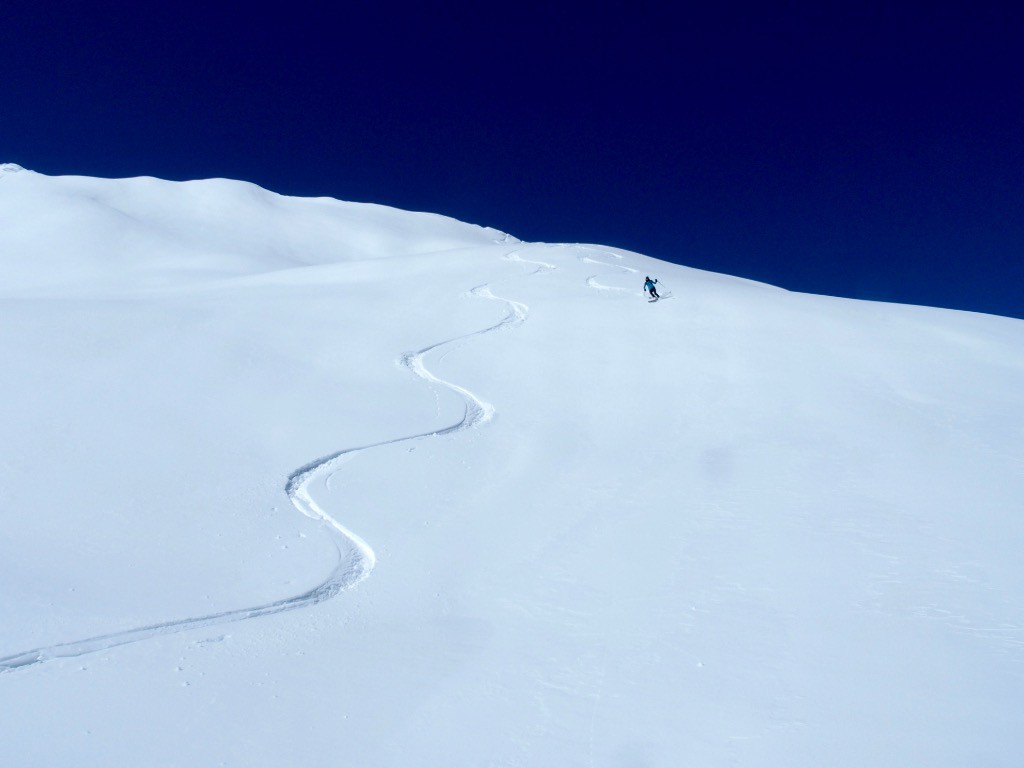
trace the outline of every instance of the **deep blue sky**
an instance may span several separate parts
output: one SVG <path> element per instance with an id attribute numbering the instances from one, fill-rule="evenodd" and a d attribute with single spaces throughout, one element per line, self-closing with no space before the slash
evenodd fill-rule
<path id="1" fill-rule="evenodd" d="M 683 263 L 817 293 L 935 305 L 1024 317 L 1024 12 L 980 3 L 938 10 L 824 6 L 809 11 L 690 5 L 620 3 L 598 13 L 592 3 L 558 4 L 535 12 L 511 4 L 407 4 L 376 3 L 284 4 L 259 12 L 256 5 L 4 3 L 0 30 L 0 158 L 47 174 L 243 178 L 284 194 L 328 196 L 438 212 L 535 240 L 604 243 Z"/>

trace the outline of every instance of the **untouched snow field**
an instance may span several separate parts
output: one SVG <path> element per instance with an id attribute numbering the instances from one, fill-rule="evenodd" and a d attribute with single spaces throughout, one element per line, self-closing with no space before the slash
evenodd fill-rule
<path id="1" fill-rule="evenodd" d="M 0 166 L 0 435 L 0 762 L 6 766 L 873 766 L 1020 766 L 1024 744 L 1024 322 L 991 316 L 805 295 L 598 246 L 533 244 L 444 217 L 322 199 L 289 199 L 241 182 L 49 177 Z M 650 305 L 640 290 L 645 274 L 659 278 L 664 300 Z"/>

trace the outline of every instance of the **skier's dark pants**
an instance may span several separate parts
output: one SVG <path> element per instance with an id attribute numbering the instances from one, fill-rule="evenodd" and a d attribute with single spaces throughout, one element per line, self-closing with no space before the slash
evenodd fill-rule
<path id="1" fill-rule="evenodd" d="M 650 290 L 651 297 L 656 299 L 660 297 L 655 288 L 652 287 Z"/>

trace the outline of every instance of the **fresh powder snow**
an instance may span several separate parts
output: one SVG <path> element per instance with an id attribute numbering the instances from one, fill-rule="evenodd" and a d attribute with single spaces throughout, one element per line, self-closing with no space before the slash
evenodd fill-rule
<path id="1" fill-rule="evenodd" d="M 9 766 L 820 766 L 1018 766 L 1024 744 L 1024 322 L 994 316 L 801 294 L 596 245 L 526 243 L 494 229 L 380 206 L 281 196 L 244 182 L 48 177 L 7 163 L 0 167 L 0 354 L 3 360 L 0 472 L 0 755 Z M 647 302 L 644 276 L 658 277 L 663 301 Z"/>

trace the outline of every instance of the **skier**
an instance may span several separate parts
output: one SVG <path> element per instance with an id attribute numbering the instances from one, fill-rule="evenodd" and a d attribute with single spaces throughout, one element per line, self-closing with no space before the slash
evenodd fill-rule
<path id="1" fill-rule="evenodd" d="M 653 280 L 648 276 L 645 277 L 644 290 L 650 293 L 652 300 L 658 300 L 660 297 L 655 286 L 658 282 L 657 278 Z"/>

